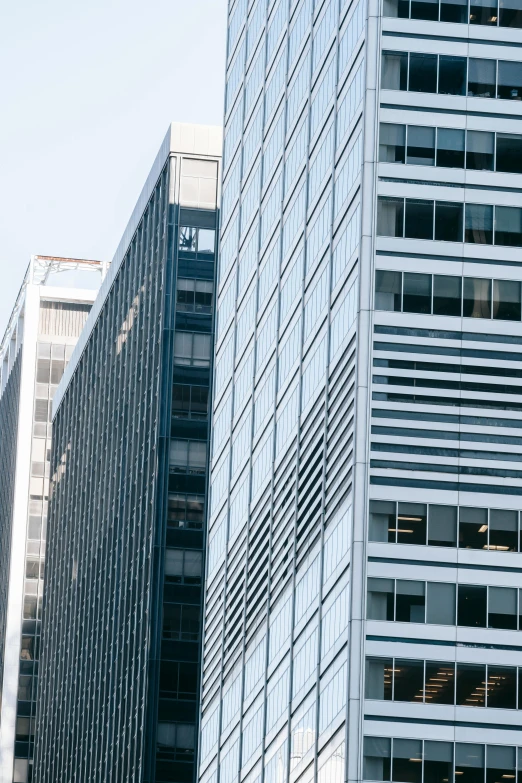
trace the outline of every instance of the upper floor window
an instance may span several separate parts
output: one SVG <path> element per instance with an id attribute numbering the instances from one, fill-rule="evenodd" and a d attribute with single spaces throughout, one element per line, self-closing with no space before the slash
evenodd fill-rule
<path id="1" fill-rule="evenodd" d="M 187 550 L 166 548 L 165 553 L 165 580 L 167 583 L 200 584 L 202 577 L 202 552 Z"/>
<path id="2" fill-rule="evenodd" d="M 385 123 L 380 124 L 379 162 L 407 164 L 515 173 L 522 173 L 522 135 L 470 130 Z"/>
<path id="3" fill-rule="evenodd" d="M 168 498 L 168 503 L 167 524 L 169 528 L 178 528 L 201 529 L 203 525 L 205 510 L 205 499 L 204 495 L 193 495 L 182 493 L 169 493 Z"/>
<path id="4" fill-rule="evenodd" d="M 208 403 L 209 389 L 205 386 L 194 386 L 187 384 L 174 384 L 172 398 L 172 416 L 176 418 L 192 418 L 205 419 L 208 415 Z"/>
<path id="5" fill-rule="evenodd" d="M 206 470 L 207 456 L 207 441 L 176 439 L 171 439 L 170 444 L 170 468 L 171 472 L 177 472 L 197 474 L 204 474 Z"/>
<path id="6" fill-rule="evenodd" d="M 452 547 L 468 549 L 508 552 L 522 552 L 522 529 L 519 523 L 519 514 L 518 510 L 480 508 L 472 507 L 404 502 L 371 500 L 370 505 L 369 530 L 369 540 L 376 542 Z"/>
<path id="7" fill-rule="evenodd" d="M 504 99 L 509 100 L 522 100 L 522 62 L 460 57 L 425 53 L 383 51 L 382 56 L 381 86 L 385 89 L 461 96 Z"/>
<path id="8" fill-rule="evenodd" d="M 421 20 L 480 25 L 518 28 L 522 28 L 522 5 L 521 0 L 477 0 L 435 0 L 384 0 L 383 7 L 383 13 L 384 17 L 407 18 Z"/>
<path id="9" fill-rule="evenodd" d="M 187 258 L 197 258 L 203 260 L 211 261 L 214 259 L 216 238 L 215 237 L 215 230 L 206 229 L 187 226 L 181 226 L 179 229 L 179 251 Z"/>
<path id="10" fill-rule="evenodd" d="M 175 335 L 174 352 L 174 360 L 176 364 L 207 367 L 210 365 L 211 351 L 211 334 L 176 331 Z"/>
<path id="11" fill-rule="evenodd" d="M 399 237 L 419 239 L 517 247 L 522 247 L 522 208 L 479 204 L 439 201 L 379 196 L 378 201 L 377 232 L 378 236 Z"/>
<path id="12" fill-rule="evenodd" d="M 212 310 L 214 285 L 212 280 L 201 280 L 190 278 L 178 278 L 177 283 L 177 299 L 176 310 L 183 312 L 192 312 L 204 314 L 210 314 Z"/>
<path id="13" fill-rule="evenodd" d="M 399 272 L 388 270 L 376 270 L 375 308 L 379 310 L 462 317 L 483 318 L 499 320 L 520 321 L 522 316 L 521 282 L 514 280 L 493 280 L 486 278 L 463 277 L 448 275 L 435 275 L 420 273 Z"/>

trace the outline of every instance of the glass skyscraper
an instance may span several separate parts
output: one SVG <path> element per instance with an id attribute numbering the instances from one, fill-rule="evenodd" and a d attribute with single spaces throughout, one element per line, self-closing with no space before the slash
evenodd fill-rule
<path id="1" fill-rule="evenodd" d="M 213 337 L 213 302 L 222 129 L 174 123 L 167 133 L 53 403 L 53 446 L 51 461 L 48 566 L 41 650 L 34 779 L 37 783 L 78 782 L 194 783 L 196 776 L 197 735 L 208 442 L 208 409 Z"/>
<path id="2" fill-rule="evenodd" d="M 41 626 L 41 609 L 46 557 L 46 527 L 49 490 L 49 473 L 51 442 L 50 406 L 58 384 L 84 325 L 101 282 L 105 266 L 100 262 L 33 255 L 0 346 L 0 783 L 29 783 L 32 772 Z"/>
<path id="3" fill-rule="evenodd" d="M 522 776 L 521 731 L 522 547 L 520 433 L 522 358 L 522 134 L 521 0 L 432 0 L 234 0 L 229 8 L 220 256 L 218 282 L 199 775 L 200 783 L 335 783 L 360 780 L 405 783 L 497 783 Z"/>

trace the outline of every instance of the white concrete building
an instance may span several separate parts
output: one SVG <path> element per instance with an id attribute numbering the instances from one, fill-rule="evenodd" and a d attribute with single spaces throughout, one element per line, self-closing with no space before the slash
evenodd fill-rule
<path id="1" fill-rule="evenodd" d="M 522 6 L 519 0 L 448 0 L 235 0 L 229 10 L 220 264 L 219 272 L 199 783 L 336 783 L 365 780 L 404 783 L 498 783 L 521 776 L 522 546 L 521 537 L 522 283 Z"/>
<path id="2" fill-rule="evenodd" d="M 105 271 L 102 262 L 39 256 L 33 255 L 0 347 L 0 782 L 5 783 L 24 783 L 31 779 L 42 596 L 45 556 L 52 398 L 91 308 Z"/>

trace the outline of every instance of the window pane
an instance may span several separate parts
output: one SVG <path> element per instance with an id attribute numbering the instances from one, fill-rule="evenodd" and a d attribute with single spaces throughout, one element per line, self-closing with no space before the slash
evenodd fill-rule
<path id="1" fill-rule="evenodd" d="M 498 61 L 498 79 L 497 98 L 505 99 L 518 100 L 522 100 L 522 63 L 518 62 Z"/>
<path id="2" fill-rule="evenodd" d="M 465 242 L 481 244 L 493 244 L 493 207 L 488 205 L 466 204 L 465 215 Z"/>
<path id="3" fill-rule="evenodd" d="M 501 27 L 505 27 L 522 28 L 522 5 L 520 4 L 520 0 L 500 0 L 500 12 L 499 23 Z"/>
<path id="4" fill-rule="evenodd" d="M 396 585 L 396 621 L 401 622 L 414 622 L 425 623 L 425 583 L 418 581 L 407 581 L 397 580 Z"/>
<path id="5" fill-rule="evenodd" d="M 419 126 L 408 126 L 407 133 L 407 164 L 427 165 L 432 166 L 435 164 L 435 128 Z"/>
<path id="6" fill-rule="evenodd" d="M 390 162 L 405 163 L 405 144 L 406 126 L 397 124 L 381 123 L 380 128 L 379 161 L 384 162 Z"/>
<path id="7" fill-rule="evenodd" d="M 498 19 L 498 10 L 497 5 L 494 0 L 471 0 L 470 7 L 470 23 L 480 25 L 491 25 L 496 26 Z"/>
<path id="8" fill-rule="evenodd" d="M 376 296 L 375 305 L 376 309 L 397 312 L 401 312 L 401 273 L 399 272 L 376 270 Z"/>
<path id="9" fill-rule="evenodd" d="M 402 237 L 404 229 L 404 199 L 399 199 L 384 197 L 378 197 L 377 235 L 381 236 Z"/>
<path id="10" fill-rule="evenodd" d="M 488 627 L 493 628 L 512 630 L 517 630 L 517 588 L 489 587 L 488 602 Z"/>
<path id="11" fill-rule="evenodd" d="M 396 535 L 396 503 L 391 501 L 370 501 L 369 541 L 390 542 L 395 543 Z"/>
<path id="12" fill-rule="evenodd" d="M 459 57 L 440 55 L 439 60 L 439 73 L 438 94 L 462 95 L 466 95 L 466 90 L 467 82 L 466 78 L 467 68 L 467 59 L 464 57 Z"/>
<path id="13" fill-rule="evenodd" d="M 491 318 L 491 281 L 486 279 L 478 278 L 464 278 L 463 316 L 467 317 L 482 318 Z"/>
<path id="14" fill-rule="evenodd" d="M 402 783 L 421 783 L 422 777 L 422 741 L 410 739 L 394 739 L 393 746 L 392 780 Z"/>
<path id="15" fill-rule="evenodd" d="M 391 739 L 383 737 L 364 737 L 364 776 L 365 780 L 380 781 L 389 781 L 391 769 Z"/>
<path id="16" fill-rule="evenodd" d="M 445 22 L 458 23 L 467 23 L 468 19 L 468 5 L 467 0 L 441 0 L 440 11 L 440 20 Z"/>
<path id="17" fill-rule="evenodd" d="M 437 93 L 437 55 L 411 53 L 409 67 L 409 82 L 408 87 L 409 91 L 432 93 Z"/>
<path id="18" fill-rule="evenodd" d="M 455 769 L 456 779 L 461 783 L 484 783 L 484 745 L 468 743 L 456 743 L 455 750 Z"/>
<path id="19" fill-rule="evenodd" d="M 427 624 L 455 625 L 455 585 L 450 583 L 434 582 L 429 582 L 427 585 Z"/>
<path id="20" fill-rule="evenodd" d="M 486 757 L 487 761 L 486 772 L 486 783 L 496 783 L 503 780 L 515 778 L 516 770 L 516 749 L 513 747 L 497 745 L 493 746 L 487 746 Z M 488 680 L 490 672 L 497 667 L 489 667 L 488 674 Z M 513 686 L 513 694 L 515 691 L 515 686 Z M 490 701 L 488 697 L 488 707 Z"/>
<path id="21" fill-rule="evenodd" d="M 423 703 L 424 681 L 424 661 L 407 660 L 395 659 L 394 670 L 394 701 L 399 701 Z"/>
<path id="22" fill-rule="evenodd" d="M 462 278 L 455 276 L 435 275 L 433 283 L 433 313 L 436 314 L 452 316 L 461 316 L 462 304 L 461 305 L 462 293 Z"/>
<path id="23" fill-rule="evenodd" d="M 457 671 L 456 704 L 465 706 L 484 707 L 485 703 L 486 669 L 485 665 L 467 664 L 457 663 Z"/>
<path id="24" fill-rule="evenodd" d="M 408 238 L 424 239 L 433 240 L 433 225 L 434 205 L 433 201 L 417 199 L 406 199 L 405 228 L 405 236 Z"/>
<path id="25" fill-rule="evenodd" d="M 404 273 L 403 308 L 403 312 L 420 313 L 431 313 L 431 284 L 432 276 L 427 274 L 409 273 Z"/>
<path id="26" fill-rule="evenodd" d="M 441 241 L 463 242 L 463 204 L 451 202 L 436 202 L 435 217 L 435 239 Z"/>
<path id="27" fill-rule="evenodd" d="M 455 547 L 457 544 L 457 507 L 453 506 L 435 505 L 430 504 L 429 508 L 428 525 L 428 544 L 431 546 L 446 546 Z"/>
<path id="28" fill-rule="evenodd" d="M 438 663 L 436 662 L 426 661 L 425 694 L 425 702 L 431 704 L 440 704 L 453 705 L 455 702 L 455 668 L 454 664 L 443 662 Z"/>
<path id="29" fill-rule="evenodd" d="M 496 133 L 496 171 L 515 173 L 522 173 L 522 135 Z"/>
<path id="30" fill-rule="evenodd" d="M 383 5 L 383 16 L 390 18 L 409 18 L 409 0 L 384 0 Z"/>
<path id="31" fill-rule="evenodd" d="M 368 578 L 368 585 L 367 608 L 367 619 L 393 621 L 394 617 L 394 583 L 392 579 Z"/>
<path id="32" fill-rule="evenodd" d="M 517 247 L 522 247 L 522 209 L 517 207 L 503 207 L 497 206 L 495 209 L 495 244 Z"/>
<path id="33" fill-rule="evenodd" d="M 464 168 L 465 131 L 463 130 L 440 128 L 437 131 L 437 157 L 436 166 L 449 167 Z"/>
<path id="34" fill-rule="evenodd" d="M 467 131 L 466 167 L 469 169 L 478 170 L 493 170 L 494 166 L 494 134 L 489 132 L 473 131 Z"/>
<path id="35" fill-rule="evenodd" d="M 458 625 L 469 627 L 486 627 L 487 623 L 486 611 L 487 593 L 487 586 L 463 585 L 458 585 Z"/>
<path id="36" fill-rule="evenodd" d="M 478 549 L 487 549 L 488 527 L 488 513 L 487 509 L 469 507 L 461 507 L 459 510 L 459 545 L 461 548 Z"/>
<path id="37" fill-rule="evenodd" d="M 501 551 L 518 551 L 518 512 L 514 511 L 498 509 L 491 509 L 490 514 L 489 537 L 489 549 Z"/>
<path id="38" fill-rule="evenodd" d="M 425 504 L 411 503 L 399 503 L 398 507 L 397 530 L 397 542 L 401 543 L 422 545 L 426 545 L 427 508 Z"/>
<path id="39" fill-rule="evenodd" d="M 378 658 L 373 659 L 369 658 L 366 662 L 365 698 L 383 700 L 392 700 L 392 681 L 393 663 L 392 659 Z"/>
<path id="40" fill-rule="evenodd" d="M 199 229 L 198 234 L 198 255 L 203 254 L 214 254 L 215 250 L 215 231 L 207 229 Z"/>
<path id="41" fill-rule="evenodd" d="M 414 19 L 434 21 L 438 21 L 438 0 L 411 0 L 411 18 Z"/>
<path id="42" fill-rule="evenodd" d="M 496 94 L 496 61 L 491 59 L 485 59 L 469 58 L 468 65 L 468 95 L 477 97 L 494 98 Z"/>
<path id="43" fill-rule="evenodd" d="M 517 281 L 499 280 L 495 280 L 493 284 L 493 318 L 501 320 L 521 321 L 521 302 L 520 283 Z"/>
<path id="44" fill-rule="evenodd" d="M 197 229 L 190 227 L 180 227 L 179 232 L 179 250 L 186 252 L 196 252 L 196 247 Z"/>
<path id="45" fill-rule="evenodd" d="M 426 740 L 424 743 L 424 783 L 453 783 L 453 742 L 432 741 Z"/>
<path id="46" fill-rule="evenodd" d="M 407 82 L 408 54 L 397 52 L 383 52 L 382 59 L 382 64 L 381 85 L 383 89 L 400 90 L 407 90 Z"/>

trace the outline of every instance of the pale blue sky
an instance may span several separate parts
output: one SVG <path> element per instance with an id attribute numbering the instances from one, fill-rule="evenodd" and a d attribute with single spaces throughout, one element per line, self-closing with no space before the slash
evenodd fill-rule
<path id="1" fill-rule="evenodd" d="M 226 0 L 90 0 L 84 3 L 67 0 L 24 0 L 16 3 L 0 2 L 0 340 L 4 330 L 31 254 L 56 255 L 100 259 L 111 259 L 170 121 L 222 124 L 223 109 Z"/>

